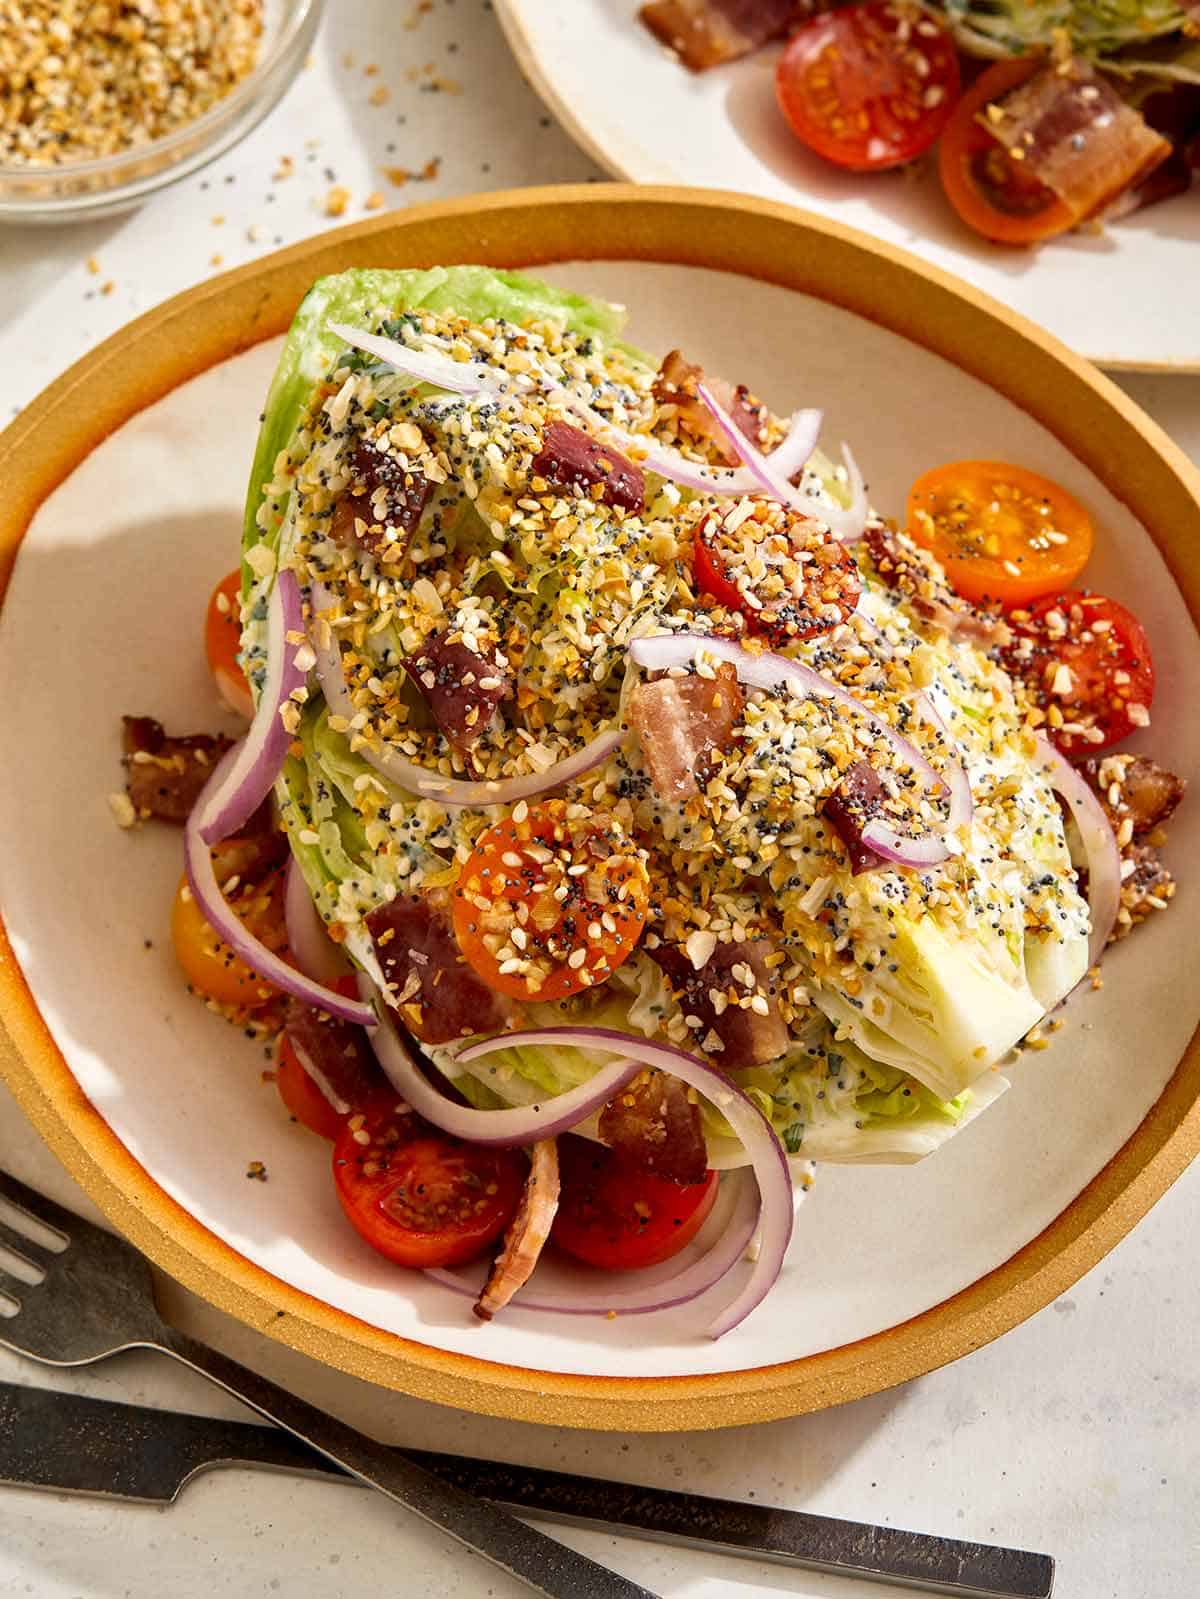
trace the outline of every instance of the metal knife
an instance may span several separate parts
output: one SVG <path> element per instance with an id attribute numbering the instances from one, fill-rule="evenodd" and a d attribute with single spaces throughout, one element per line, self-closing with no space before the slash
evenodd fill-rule
<path id="1" fill-rule="evenodd" d="M 974 1599 L 1050 1599 L 1055 1565 L 1050 1556 L 787 1510 L 417 1450 L 404 1453 L 433 1472 L 482 1497 L 551 1521 L 623 1531 L 632 1535 Z M 264 1466 L 351 1481 L 286 1434 L 272 1427 L 159 1410 L 0 1382 L 0 1484 L 105 1496 L 149 1503 L 172 1503 L 192 1476 L 210 1467 L 228 1465 Z"/>

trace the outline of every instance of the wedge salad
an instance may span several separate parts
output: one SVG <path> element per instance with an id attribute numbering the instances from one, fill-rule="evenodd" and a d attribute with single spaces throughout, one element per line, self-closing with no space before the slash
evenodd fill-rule
<path id="1" fill-rule="evenodd" d="M 606 1315 L 697 1302 L 698 1328 L 726 1333 L 762 1302 L 780 1272 L 814 1162 L 912 1162 L 930 1154 L 1004 1092 L 1014 1049 L 1039 1042 L 1110 940 L 1168 902 L 1174 886 L 1157 850 L 1183 783 L 1152 761 L 1110 747 L 1150 721 L 1154 668 L 1141 626 L 1119 603 L 1077 586 L 1094 537 L 1087 510 L 1045 478 L 998 461 L 960 462 L 917 477 L 902 527 L 875 514 L 850 449 L 836 466 L 819 448 L 820 411 L 782 414 L 673 349 L 660 362 L 623 342 L 621 310 L 506 271 L 352 271 L 316 282 L 297 313 L 267 397 L 251 479 L 240 565 L 209 603 L 206 648 L 221 694 L 250 721 L 242 740 L 170 736 L 150 717 L 125 718 L 128 811 L 183 823 L 186 872 L 173 908 L 173 941 L 189 983 L 213 1008 L 273 1041 L 278 1089 L 294 1117 L 333 1141 L 333 1181 L 349 1219 L 370 1244 L 401 1266 L 430 1271 L 488 1318 L 504 1308 Z M 579 1263 L 570 1290 L 538 1282 L 544 1250 Z"/>

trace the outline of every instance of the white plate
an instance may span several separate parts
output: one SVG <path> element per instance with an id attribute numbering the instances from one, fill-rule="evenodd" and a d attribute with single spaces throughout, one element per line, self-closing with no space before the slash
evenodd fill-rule
<path id="1" fill-rule="evenodd" d="M 1148 209 L 1099 234 L 1074 234 L 1032 251 L 994 246 L 974 235 L 953 215 L 934 173 L 844 174 L 810 152 L 791 134 L 776 106 L 774 88 L 775 46 L 727 67 L 694 76 L 662 48 L 636 19 L 636 0 L 495 0 L 496 10 L 522 69 L 567 131 L 612 174 L 637 181 L 732 190 L 806 207 L 904 247 L 963 278 L 1046 327 L 1073 348 L 1104 366 L 1141 370 L 1200 371 L 1200 199 L 1196 191 Z"/>
<path id="2" fill-rule="evenodd" d="M 120 786 L 119 715 L 151 712 L 177 732 L 222 726 L 201 651 L 199 626 L 210 585 L 235 562 L 246 473 L 276 342 L 214 366 L 119 428 L 44 503 L 22 544 L 0 619 L 0 679 L 7 685 L 0 734 L 11 761 L 0 794 L 0 897 L 9 934 L 40 1011 L 83 1090 L 129 1151 L 188 1214 L 273 1276 L 374 1326 L 441 1349 L 543 1371 L 621 1377 L 742 1371 L 841 1346 L 917 1315 L 1000 1265 L 1051 1222 L 1112 1156 L 1154 1103 L 1200 1017 L 1200 990 L 1193 973 L 1200 900 L 1187 882 L 1175 906 L 1111 955 L 1103 991 L 1074 1001 L 1053 1047 L 1019 1062 L 1012 1091 L 936 1156 L 916 1168 L 823 1168 L 801 1219 L 791 1262 L 765 1306 L 720 1343 L 706 1339 L 697 1309 L 613 1321 L 542 1317 L 513 1309 L 483 1328 L 460 1299 L 376 1257 L 344 1223 L 330 1184 L 327 1146 L 286 1119 L 272 1086 L 261 1081 L 264 1053 L 186 994 L 169 947 L 168 910 L 181 867 L 179 831 L 158 824 L 123 833 L 112 822 L 105 796 Z M 628 302 L 633 340 L 651 351 L 677 344 L 712 368 L 749 382 L 784 411 L 797 400 L 797 373 L 829 409 L 828 439 L 852 436 L 880 508 L 894 510 L 917 469 L 966 456 L 1013 458 L 1060 481 L 1092 507 L 1100 530 L 1093 581 L 1136 604 L 1165 663 L 1150 739 L 1182 773 L 1200 774 L 1200 643 L 1163 561 L 1138 523 L 1060 443 L 992 389 L 918 346 L 836 307 L 743 277 L 679 266 L 597 262 L 548 270 L 552 279 Z M 1200 805 L 1185 806 L 1172 837 L 1176 860 L 1200 858 Z M 264 1161 L 269 1182 L 245 1181 L 248 1161 Z"/>

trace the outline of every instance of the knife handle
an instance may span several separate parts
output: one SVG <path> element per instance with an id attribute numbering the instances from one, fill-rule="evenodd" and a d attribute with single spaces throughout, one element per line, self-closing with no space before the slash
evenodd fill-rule
<path id="1" fill-rule="evenodd" d="M 161 1338 L 146 1343 L 199 1373 L 342 1469 L 424 1519 L 548 1599 L 657 1599 L 650 1591 L 531 1528 L 488 1501 L 475 1498 L 469 1491 L 437 1476 L 403 1454 L 373 1440 L 201 1342 L 167 1326 Z"/>

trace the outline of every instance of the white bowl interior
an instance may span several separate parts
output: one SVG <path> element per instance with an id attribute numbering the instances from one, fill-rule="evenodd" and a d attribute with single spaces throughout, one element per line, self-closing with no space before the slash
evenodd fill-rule
<path id="1" fill-rule="evenodd" d="M 187 995 L 169 947 L 168 910 L 181 867 L 180 833 L 153 823 L 126 833 L 114 826 L 105 796 L 121 787 L 119 715 L 153 713 L 175 732 L 225 727 L 202 657 L 201 620 L 209 588 L 237 559 L 241 507 L 263 394 L 278 350 L 274 341 L 215 367 L 121 427 L 46 501 L 24 541 L 0 620 L 7 781 L 0 788 L 0 908 L 41 1012 L 85 1092 L 143 1167 L 197 1219 L 252 1261 L 301 1290 L 380 1327 L 441 1348 L 537 1369 L 620 1376 L 731 1371 L 793 1359 L 878 1332 L 921 1312 L 993 1269 L 1047 1225 L 1107 1161 L 1151 1107 L 1200 1018 L 1200 988 L 1191 978 L 1200 902 L 1186 876 L 1173 907 L 1108 957 L 1103 990 L 1077 996 L 1050 1048 L 1021 1057 L 1010 1094 L 920 1167 L 821 1167 L 784 1275 L 763 1308 L 719 1343 L 703 1336 L 704 1306 L 617 1320 L 541 1316 L 514 1310 L 483 1328 L 464 1301 L 377 1258 L 343 1222 L 328 1173 L 328 1146 L 288 1121 L 272 1085 L 261 1082 L 264 1052 Z M 1141 526 L 1046 430 L 958 368 L 859 318 L 815 300 L 728 274 L 640 263 L 590 263 L 560 267 L 546 276 L 629 304 L 631 338 L 652 352 L 677 344 L 712 369 L 751 383 L 780 409 L 816 402 L 827 407 L 826 445 L 851 438 L 879 509 L 898 512 L 911 477 L 931 464 L 964 456 L 1011 458 L 1057 479 L 1090 505 L 1101 533 L 1088 580 L 1134 605 L 1149 629 L 1160 671 L 1154 725 L 1142 739 L 1186 776 L 1200 773 L 1200 644 L 1164 564 Z M 1200 807 L 1193 801 L 1174 823 L 1171 855 L 1177 863 L 1200 855 Z M 249 1160 L 265 1162 L 268 1182 L 245 1180 Z"/>

